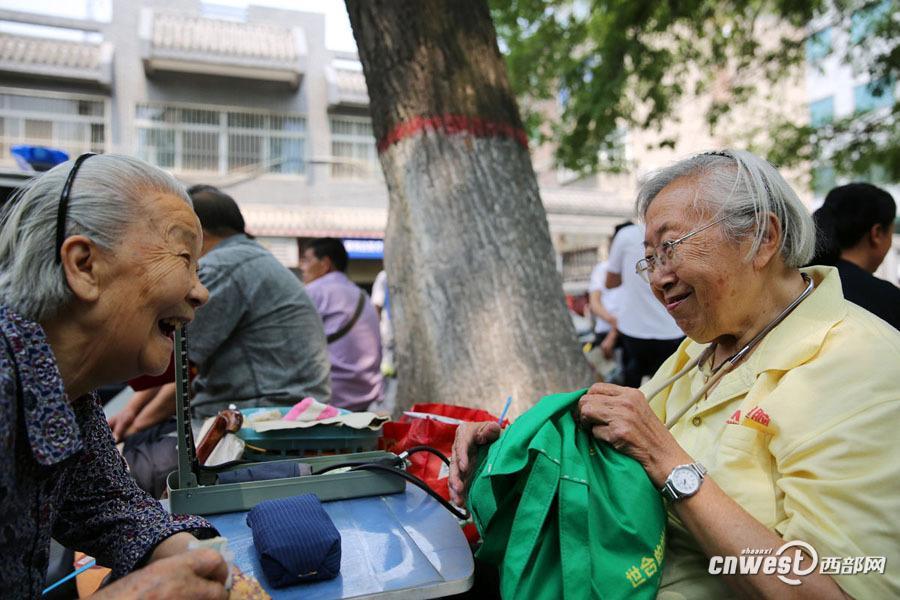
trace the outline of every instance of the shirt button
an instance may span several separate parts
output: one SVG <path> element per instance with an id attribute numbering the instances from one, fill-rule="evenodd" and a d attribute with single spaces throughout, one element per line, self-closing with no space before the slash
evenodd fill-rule
<path id="1" fill-rule="evenodd" d="M 694 416 L 691 422 L 694 426 L 700 426 L 702 422 L 702 418 L 698 416 Z"/>

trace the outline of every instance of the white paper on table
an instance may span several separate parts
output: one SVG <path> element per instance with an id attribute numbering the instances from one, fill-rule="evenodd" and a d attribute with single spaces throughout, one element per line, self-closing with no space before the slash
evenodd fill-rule
<path id="1" fill-rule="evenodd" d="M 465 421 L 458 419 L 441 415 L 411 411 L 404 411 L 403 415 L 413 418 L 421 418 L 435 420 L 443 423 L 459 425 L 464 423 Z"/>
<path id="2" fill-rule="evenodd" d="M 321 425 L 344 425 L 356 429 L 366 429 L 377 430 L 389 419 L 371 412 L 359 412 L 339 415 L 320 420 L 308 421 L 286 421 L 282 420 L 274 421 L 265 421 L 250 423 L 248 427 L 259 433 L 278 430 L 303 429 Z"/>

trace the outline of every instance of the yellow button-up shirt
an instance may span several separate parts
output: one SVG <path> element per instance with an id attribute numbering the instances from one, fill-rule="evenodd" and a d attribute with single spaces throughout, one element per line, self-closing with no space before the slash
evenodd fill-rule
<path id="1" fill-rule="evenodd" d="M 709 470 L 709 476 L 752 516 L 787 540 L 802 540 L 816 548 L 821 566 L 823 557 L 885 557 L 884 573 L 832 575 L 847 593 L 857 598 L 900 598 L 900 443 L 900 333 L 877 317 L 843 298 L 837 269 L 816 267 L 806 270 L 814 279 L 816 289 L 779 325 L 766 336 L 755 351 L 676 423 L 671 431 L 682 447 Z M 670 510 L 667 550 L 659 599 L 725 598 L 733 594 L 722 576 L 709 575 L 709 559 Z M 686 405 L 705 383 L 709 365 L 689 372 L 650 402 L 661 420 Z M 707 347 L 687 339 L 642 389 L 654 389 Z"/>

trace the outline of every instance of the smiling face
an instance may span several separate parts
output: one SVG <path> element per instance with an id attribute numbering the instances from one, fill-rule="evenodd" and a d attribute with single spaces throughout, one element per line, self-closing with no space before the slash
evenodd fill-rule
<path id="1" fill-rule="evenodd" d="M 673 261 L 664 267 L 657 267 L 651 278 L 651 289 L 687 336 L 700 343 L 712 341 L 724 336 L 739 334 L 749 328 L 752 321 L 747 305 L 758 277 L 751 263 L 744 260 L 750 248 L 750 242 L 736 243 L 726 238 L 721 225 L 717 224 L 691 237 L 675 247 Z M 710 211 L 697 210 L 693 205 L 698 186 L 695 178 L 681 178 L 666 186 L 651 203 L 646 214 L 645 255 L 650 257 L 663 242 L 675 240 L 715 220 L 718 216 Z"/>
<path id="2" fill-rule="evenodd" d="M 120 245 L 108 254 L 109 266 L 99 298 L 104 324 L 98 344 L 107 344 L 110 360 L 120 361 L 123 370 L 133 373 L 161 374 L 166 368 L 172 354 L 174 325 L 186 323 L 193 318 L 194 311 L 208 300 L 208 292 L 197 277 L 197 262 L 201 252 L 202 234 L 199 222 L 191 207 L 182 199 L 173 195 L 156 193 L 148 196 L 137 211 L 137 221 L 126 232 Z"/>

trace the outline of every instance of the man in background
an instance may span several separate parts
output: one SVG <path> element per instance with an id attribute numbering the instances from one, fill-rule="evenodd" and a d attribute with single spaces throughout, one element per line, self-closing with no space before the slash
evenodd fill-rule
<path id="1" fill-rule="evenodd" d="M 306 288 L 324 324 L 331 364 L 332 405 L 354 411 L 364 411 L 374 402 L 379 402 L 383 396 L 383 379 L 381 371 L 381 344 L 378 315 L 366 293 L 351 281 L 345 274 L 348 263 L 348 255 L 342 242 L 334 238 L 317 238 L 306 243 L 300 261 L 300 266 Z"/>
<path id="2" fill-rule="evenodd" d="M 887 191 L 867 183 L 857 182 L 833 188 L 827 195 L 822 206 L 813 214 L 817 229 L 817 252 L 811 264 L 823 264 L 836 266 L 840 276 L 844 298 L 870 311 L 900 330 L 900 290 L 894 284 L 874 276 L 892 246 L 897 209 L 893 198 Z"/>

